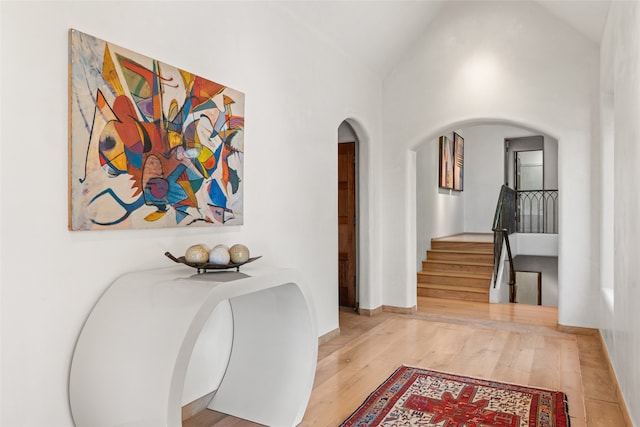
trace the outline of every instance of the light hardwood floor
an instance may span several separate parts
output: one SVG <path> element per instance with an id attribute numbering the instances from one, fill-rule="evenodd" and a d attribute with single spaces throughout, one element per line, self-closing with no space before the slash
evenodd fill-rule
<path id="1" fill-rule="evenodd" d="M 373 390 L 401 364 L 563 391 L 568 395 L 571 426 L 621 427 L 628 426 L 617 397 L 615 383 L 608 370 L 607 360 L 595 330 L 557 327 L 557 310 L 553 308 L 512 304 L 503 305 L 423 298 L 418 298 L 418 311 L 413 314 L 399 314 L 384 312 L 373 317 L 359 316 L 347 309 L 340 309 L 341 335 L 320 346 L 315 383 L 308 408 L 300 426 L 337 426 L 355 410 Z M 257 424 L 206 410 L 183 422 L 184 427 L 249 427 Z"/>

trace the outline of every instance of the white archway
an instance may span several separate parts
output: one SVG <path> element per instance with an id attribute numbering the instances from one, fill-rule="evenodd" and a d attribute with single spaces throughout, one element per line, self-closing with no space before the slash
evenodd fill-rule
<path id="1" fill-rule="evenodd" d="M 463 233 L 491 233 L 497 198 L 501 187 L 505 182 L 505 163 L 504 140 L 516 137 L 528 137 L 542 135 L 545 147 L 547 163 L 546 172 L 547 184 L 554 187 L 544 187 L 557 189 L 557 141 L 551 136 L 539 130 L 504 121 L 474 122 L 456 123 L 429 139 L 424 140 L 414 148 L 416 152 L 416 182 L 415 186 L 416 200 L 416 228 L 415 238 L 416 256 L 415 263 L 417 272 L 421 270 L 427 250 L 431 249 L 431 239 L 446 236 Z M 451 190 L 440 189 L 437 181 L 439 135 L 450 135 L 453 131 L 465 138 L 464 191 L 460 192 Z M 551 277 L 545 282 L 549 285 L 546 301 L 548 305 L 557 305 L 557 279 Z M 557 241 L 557 236 L 550 235 L 542 239 L 550 244 Z M 535 241 L 542 241 L 541 237 Z"/>
<path id="2" fill-rule="evenodd" d="M 560 131 L 539 125 L 533 125 L 524 121 L 501 118 L 475 118 L 455 121 L 434 127 L 422 137 L 410 144 L 404 157 L 404 202 L 405 206 L 404 251 L 405 258 L 403 279 L 407 285 L 407 292 L 404 296 L 406 302 L 404 306 L 416 305 L 416 284 L 415 279 L 417 271 L 417 229 L 416 219 L 417 211 L 416 188 L 416 153 L 424 144 L 434 140 L 441 134 L 467 127 L 485 125 L 502 125 L 515 127 L 537 133 L 546 135 L 558 141 L 558 187 L 560 191 L 559 202 L 560 207 L 559 216 L 560 228 L 564 231 L 572 227 L 564 227 L 571 221 L 564 213 L 562 207 L 572 202 L 568 200 L 572 197 L 567 191 L 562 191 L 564 174 L 560 172 L 563 168 L 569 167 L 563 162 L 566 157 L 563 152 L 567 150 L 559 141 L 574 139 L 575 135 L 565 135 Z M 558 259 L 559 281 L 559 322 L 563 323 L 563 318 L 572 316 L 571 312 L 576 305 L 570 301 L 571 291 L 562 288 L 563 278 L 575 272 L 575 255 L 571 253 L 570 267 L 566 261 L 567 248 L 565 241 L 572 238 L 564 232 L 559 238 L 559 254 Z"/>
<path id="3" fill-rule="evenodd" d="M 357 138 L 358 152 L 357 184 L 358 190 L 357 198 L 358 212 L 358 258 L 357 262 L 358 268 L 358 298 L 360 305 L 364 310 L 377 307 L 381 300 L 380 263 L 375 261 L 379 258 L 379 234 L 377 226 L 378 221 L 375 214 L 378 210 L 376 205 L 377 200 L 372 193 L 376 186 L 372 172 L 373 168 L 371 142 L 369 134 L 358 119 L 350 117 L 342 120 L 351 126 Z"/>

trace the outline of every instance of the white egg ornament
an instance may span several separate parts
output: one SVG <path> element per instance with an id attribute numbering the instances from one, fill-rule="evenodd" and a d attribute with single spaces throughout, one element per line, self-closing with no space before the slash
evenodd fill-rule
<path id="1" fill-rule="evenodd" d="M 247 262 L 249 259 L 249 249 L 245 245 L 239 244 L 234 244 L 229 250 L 231 262 L 238 264 Z"/>
<path id="2" fill-rule="evenodd" d="M 209 249 L 206 245 L 202 244 L 197 244 L 192 246 L 191 246 L 186 250 L 185 255 L 185 261 L 189 263 L 198 264 L 203 264 L 208 262 L 209 256 Z"/>
<path id="3" fill-rule="evenodd" d="M 216 246 L 210 251 L 208 255 L 208 259 L 209 263 L 219 265 L 225 265 L 229 264 L 230 259 L 230 255 L 228 250 L 222 246 Z"/>

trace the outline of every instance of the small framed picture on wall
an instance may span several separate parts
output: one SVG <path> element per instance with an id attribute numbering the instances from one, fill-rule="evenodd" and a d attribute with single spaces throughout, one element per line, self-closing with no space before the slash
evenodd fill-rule
<path id="1" fill-rule="evenodd" d="M 457 191 L 463 191 L 464 165 L 464 139 L 458 134 L 454 132 L 453 135 L 453 149 L 454 153 L 453 172 L 453 189 Z"/>
<path id="2" fill-rule="evenodd" d="M 447 136 L 440 136 L 439 141 L 439 187 L 445 189 L 454 189 L 454 154 L 452 140 Z"/>

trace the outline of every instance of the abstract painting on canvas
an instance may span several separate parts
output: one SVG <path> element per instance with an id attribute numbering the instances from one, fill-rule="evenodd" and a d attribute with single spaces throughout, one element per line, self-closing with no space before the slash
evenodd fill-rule
<path id="1" fill-rule="evenodd" d="M 244 93 L 75 30 L 70 30 L 70 54 L 69 217 L 70 230 L 125 229 L 211 225 L 239 225 L 243 223 L 244 101 Z"/>

